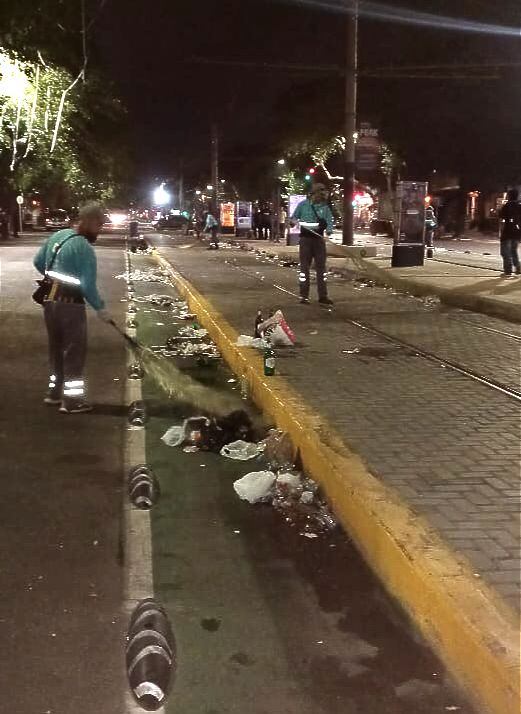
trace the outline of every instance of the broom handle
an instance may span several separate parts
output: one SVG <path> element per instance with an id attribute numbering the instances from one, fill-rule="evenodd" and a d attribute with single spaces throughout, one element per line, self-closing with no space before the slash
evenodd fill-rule
<path id="1" fill-rule="evenodd" d="M 142 348 L 141 347 L 137 341 L 132 338 L 122 330 L 121 329 L 114 320 L 110 320 L 109 324 L 111 324 L 120 335 L 131 344 L 133 348 L 138 349 Z"/>

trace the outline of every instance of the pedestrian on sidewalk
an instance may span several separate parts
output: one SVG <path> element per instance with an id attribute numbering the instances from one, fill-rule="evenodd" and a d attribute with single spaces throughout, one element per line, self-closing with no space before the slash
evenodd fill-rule
<path id="1" fill-rule="evenodd" d="M 285 239 L 287 215 L 286 211 L 283 205 L 280 206 L 278 221 L 279 219 L 279 229 L 278 242 Z"/>
<path id="2" fill-rule="evenodd" d="M 96 282 L 97 266 L 96 256 L 93 247 L 104 222 L 104 211 L 98 204 L 88 204 L 80 210 L 79 221 L 75 229 L 60 230 L 45 241 L 34 258 L 34 265 L 39 272 L 49 278 L 49 286 L 43 303 L 44 317 L 48 334 L 50 367 L 49 390 L 44 400 L 47 405 L 60 405 L 60 412 L 71 414 L 91 411 L 92 407 L 85 399 L 84 367 L 87 353 L 87 326 L 85 300 L 91 305 L 101 320 L 108 323 L 112 320 L 98 291 Z"/>
<path id="3" fill-rule="evenodd" d="M 8 216 L 6 212 L 3 208 L 0 208 L 0 239 L 5 240 L 9 240 L 9 221 Z"/>
<path id="4" fill-rule="evenodd" d="M 500 210 L 500 253 L 503 260 L 504 278 L 513 278 L 513 268 L 516 275 L 521 275 L 521 269 L 518 251 L 519 242 L 521 238 L 521 205 L 519 202 L 519 193 L 517 189 L 510 189 L 507 193 L 507 200 Z"/>
<path id="5" fill-rule="evenodd" d="M 435 231 L 438 226 L 438 224 L 434 210 L 432 206 L 427 206 L 425 213 L 425 242 L 427 249 L 427 258 L 433 258 L 434 237 Z"/>
<path id="6" fill-rule="evenodd" d="M 333 301 L 329 299 L 327 289 L 326 260 L 326 246 L 324 238 L 324 231 L 329 237 L 333 231 L 334 220 L 332 212 L 328 204 L 328 193 L 325 185 L 316 183 L 312 188 L 309 198 L 298 204 L 291 218 L 292 226 L 298 221 L 300 226 L 299 252 L 300 266 L 299 278 L 300 294 L 300 303 L 309 305 L 310 277 L 310 268 L 313 260 L 317 279 L 318 299 L 320 304 L 332 305 Z"/>
<path id="7" fill-rule="evenodd" d="M 210 210 L 207 215 L 206 220 L 204 231 L 206 233 L 210 233 L 211 235 L 210 244 L 208 249 L 219 249 L 218 230 L 219 224 L 214 216 Z"/>

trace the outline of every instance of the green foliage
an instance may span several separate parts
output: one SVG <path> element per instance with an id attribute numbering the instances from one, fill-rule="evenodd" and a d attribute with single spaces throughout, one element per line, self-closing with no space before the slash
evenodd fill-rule
<path id="1" fill-rule="evenodd" d="M 65 95 L 73 80 L 72 74 L 59 65 L 26 60 L 16 53 L 0 48 L 0 173 L 4 194 L 15 189 L 27 192 L 37 190 L 50 205 L 70 205 L 86 198 L 108 201 L 116 199 L 121 192 L 123 183 L 130 172 L 129 162 L 121 141 L 121 129 L 125 116 L 120 104 L 93 74 L 86 82 L 79 82 Z"/>

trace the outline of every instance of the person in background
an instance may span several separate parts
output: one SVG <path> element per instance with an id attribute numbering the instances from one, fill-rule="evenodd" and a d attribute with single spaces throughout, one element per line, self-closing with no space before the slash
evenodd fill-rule
<path id="1" fill-rule="evenodd" d="M 210 210 L 206 217 L 206 221 L 204 231 L 206 233 L 210 233 L 211 237 L 210 241 L 209 250 L 219 248 L 218 239 L 218 230 L 219 224 L 214 216 Z"/>
<path id="2" fill-rule="evenodd" d="M 329 236 L 333 233 L 334 220 L 332 212 L 328 204 L 328 193 L 326 187 L 322 184 L 315 184 L 311 190 L 309 198 L 299 203 L 296 208 L 291 219 L 293 226 L 298 220 L 300 227 L 299 252 L 300 266 L 299 280 L 300 292 L 300 303 L 309 305 L 310 275 L 311 264 L 314 260 L 317 279 L 318 299 L 319 303 L 332 306 L 333 302 L 328 296 L 326 270 L 326 246 L 324 238 L 324 232 Z"/>
<path id="3" fill-rule="evenodd" d="M 93 245 L 96 241 L 105 219 L 103 210 L 98 204 L 88 204 L 81 209 L 76 229 L 64 229 L 53 234 L 42 244 L 33 261 L 36 269 L 50 279 L 50 286 L 43 303 L 44 317 L 48 335 L 49 347 L 50 375 L 47 395 L 43 398 L 46 405 L 60 405 L 60 412 L 70 414 L 92 411 L 92 407 L 85 399 L 84 369 L 87 352 L 87 325 L 85 301 L 89 303 L 103 322 L 110 323 L 112 319 L 97 289 L 97 263 Z"/>
<path id="4" fill-rule="evenodd" d="M 427 257 L 432 259 L 433 255 L 434 237 L 435 231 L 438 226 L 438 224 L 434 210 L 432 206 L 427 206 L 425 213 L 425 243 L 427 247 Z"/>
<path id="5" fill-rule="evenodd" d="M 0 239 L 5 240 L 9 239 L 9 221 L 8 216 L 4 209 L 0 209 Z"/>
<path id="6" fill-rule="evenodd" d="M 518 277 L 521 273 L 521 267 L 518 252 L 518 248 L 521 237 L 521 205 L 519 202 L 519 191 L 516 189 L 510 189 L 507 193 L 507 201 L 502 207 L 499 214 L 500 222 L 500 253 L 503 260 L 503 277 L 508 279 L 514 277 L 513 270 Z"/>
<path id="7" fill-rule="evenodd" d="M 282 204 L 280 207 L 278 219 L 279 221 L 279 230 L 278 241 L 284 240 L 285 238 L 286 227 L 287 215 L 286 210 Z"/>

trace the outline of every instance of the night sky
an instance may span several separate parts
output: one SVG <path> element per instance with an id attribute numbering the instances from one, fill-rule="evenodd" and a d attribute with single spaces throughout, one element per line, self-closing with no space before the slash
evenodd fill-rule
<path id="1" fill-rule="evenodd" d="M 209 127 L 212 120 L 218 120 L 222 133 L 222 164 L 225 175 L 241 174 L 251 157 L 277 156 L 291 126 L 297 132 L 323 125 L 332 132 L 342 132 L 343 79 L 336 72 L 313 71 L 318 66 L 343 64 L 345 52 L 345 21 L 340 14 L 286 0 L 202 0 L 186 2 L 167 0 L 108 0 L 94 38 L 98 60 L 128 108 L 130 125 L 142 176 L 174 174 L 183 159 L 186 176 L 195 180 L 208 174 Z M 410 178 L 423 179 L 434 168 L 460 173 L 466 181 L 494 184 L 521 178 L 521 66 L 500 70 L 500 80 L 360 79 L 359 116 L 378 125 L 384 138 L 402 152 Z M 360 70 L 394 65 L 521 63 L 521 39 L 409 26 L 364 18 L 360 22 Z M 521 4 L 516 0 L 493 3 L 485 0 L 408 0 L 387 4 L 454 17 L 456 5 L 458 17 L 521 28 Z M 298 72 L 193 62 L 197 58 L 228 61 L 302 64 L 306 68 Z"/>

